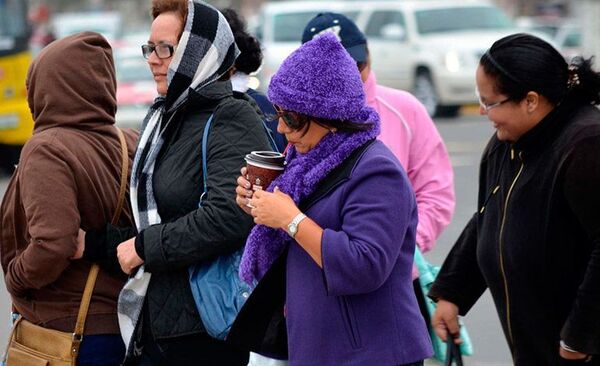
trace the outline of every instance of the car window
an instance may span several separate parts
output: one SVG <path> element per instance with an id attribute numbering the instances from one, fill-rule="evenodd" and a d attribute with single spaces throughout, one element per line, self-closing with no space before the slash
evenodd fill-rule
<path id="1" fill-rule="evenodd" d="M 405 28 L 405 23 L 404 14 L 399 11 L 377 11 L 372 14 L 367 25 L 365 33 L 368 38 L 384 38 L 384 31 L 382 34 L 382 30 L 389 29 L 389 27 L 394 25 L 399 26 L 404 30 Z"/>
<path id="2" fill-rule="evenodd" d="M 321 12 L 322 11 L 318 11 L 313 11 L 290 13 L 278 14 L 273 17 L 274 25 L 274 42 L 295 42 L 300 43 L 301 41 L 303 31 L 309 20 Z M 356 11 L 341 12 L 350 19 L 355 20 L 358 14 L 357 10 Z"/>
<path id="3" fill-rule="evenodd" d="M 503 29 L 512 27 L 512 22 L 502 11 L 494 7 L 458 7 L 454 8 L 446 8 L 423 10 L 415 11 L 415 17 L 417 25 L 417 29 L 420 34 L 428 34 L 432 33 L 456 31 L 484 29 Z"/>

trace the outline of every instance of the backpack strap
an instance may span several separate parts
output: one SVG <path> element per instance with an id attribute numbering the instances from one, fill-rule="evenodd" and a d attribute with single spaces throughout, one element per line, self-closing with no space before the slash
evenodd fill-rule
<path id="1" fill-rule="evenodd" d="M 202 206 L 202 203 L 208 190 L 208 184 L 207 179 L 208 175 L 207 166 L 207 162 L 208 136 L 214 114 L 211 114 L 205 125 L 202 140 L 202 158 L 203 180 L 203 192 L 200 197 L 199 206 Z"/>

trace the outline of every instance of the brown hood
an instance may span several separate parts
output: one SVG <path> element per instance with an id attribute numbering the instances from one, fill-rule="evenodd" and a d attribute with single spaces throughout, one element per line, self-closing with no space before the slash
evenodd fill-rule
<path id="1" fill-rule="evenodd" d="M 83 32 L 56 41 L 47 46 L 32 63 L 29 69 L 26 83 L 28 92 L 28 103 L 34 119 L 34 133 L 56 126 L 76 125 L 82 128 L 92 128 L 98 125 L 114 124 L 114 116 L 116 112 L 116 84 L 114 66 L 111 47 L 101 35 L 91 32 Z"/>

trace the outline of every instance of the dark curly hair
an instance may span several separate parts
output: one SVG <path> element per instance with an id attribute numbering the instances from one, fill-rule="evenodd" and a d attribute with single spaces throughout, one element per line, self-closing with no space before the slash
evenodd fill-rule
<path id="1" fill-rule="evenodd" d="M 248 74 L 250 74 L 258 70 L 262 63 L 263 55 L 259 41 L 253 36 L 248 33 L 244 19 L 239 15 L 237 11 L 231 8 L 226 8 L 221 11 L 229 24 L 235 39 L 235 41 L 241 53 L 236 60 L 234 65 L 236 70 Z"/>

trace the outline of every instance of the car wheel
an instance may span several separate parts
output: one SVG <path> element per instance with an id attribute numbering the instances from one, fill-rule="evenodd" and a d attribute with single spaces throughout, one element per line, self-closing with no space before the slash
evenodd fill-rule
<path id="1" fill-rule="evenodd" d="M 429 115 L 433 117 L 436 114 L 439 100 L 434 86 L 430 76 L 427 71 L 421 71 L 416 75 L 414 88 L 413 93 L 418 100 L 424 105 Z"/>

